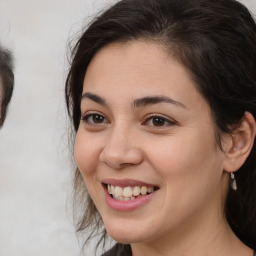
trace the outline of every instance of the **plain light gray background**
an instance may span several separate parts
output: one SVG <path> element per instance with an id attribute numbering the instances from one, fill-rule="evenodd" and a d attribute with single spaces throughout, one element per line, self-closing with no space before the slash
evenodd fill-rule
<path id="1" fill-rule="evenodd" d="M 70 206 L 71 182 L 71 167 L 67 142 L 68 122 L 64 102 L 64 83 L 67 72 L 67 39 L 73 37 L 75 32 L 79 32 L 83 24 L 90 20 L 91 15 L 97 12 L 112 1 L 96 0 L 54 0 L 50 1 L 40 0 L 0 0 L 0 43 L 13 51 L 15 59 L 15 88 L 7 119 L 4 127 L 0 132 L 0 251 L 0 256 L 68 256 L 79 255 L 79 245 L 75 237 Z M 256 0 L 244 0 L 242 1 L 252 12 L 256 13 Z"/>

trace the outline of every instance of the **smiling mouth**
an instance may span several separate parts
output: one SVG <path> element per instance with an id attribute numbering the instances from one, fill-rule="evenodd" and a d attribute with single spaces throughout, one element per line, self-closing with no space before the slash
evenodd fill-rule
<path id="1" fill-rule="evenodd" d="M 103 184 L 105 185 L 110 196 L 114 199 L 120 201 L 129 201 L 134 200 L 137 198 L 145 196 L 150 194 L 159 189 L 158 187 L 150 186 L 133 186 L 135 187 L 128 186 L 124 187 L 116 186 L 108 184 Z"/>

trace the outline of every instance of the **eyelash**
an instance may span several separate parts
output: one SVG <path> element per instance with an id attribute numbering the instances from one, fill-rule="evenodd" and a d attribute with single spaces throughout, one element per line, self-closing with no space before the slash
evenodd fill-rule
<path id="1" fill-rule="evenodd" d="M 175 121 L 168 118 L 164 117 L 163 116 L 154 114 L 147 117 L 145 121 L 141 124 L 145 127 L 148 123 L 151 128 L 152 127 L 157 128 L 159 129 L 172 126 L 176 124 L 176 122 Z M 110 123 L 106 117 L 99 113 L 88 113 L 81 117 L 81 120 L 85 122 L 87 124 L 92 126 L 96 126 L 101 125 L 106 123 Z M 155 121 L 160 122 L 159 125 L 153 124 L 149 124 L 150 122 L 154 122 Z M 93 118 L 100 118 L 100 122 L 97 123 Z M 90 120 L 91 119 L 93 120 Z"/>
<path id="2" fill-rule="evenodd" d="M 176 123 L 176 122 L 168 118 L 164 117 L 160 115 L 151 115 L 147 117 L 147 119 L 141 124 L 145 125 L 149 122 L 151 121 L 152 122 L 155 120 L 153 119 L 160 121 L 160 124 L 162 121 L 162 124 L 158 125 L 150 125 L 150 126 L 158 128 L 162 128 L 175 125 Z"/>
<path id="3" fill-rule="evenodd" d="M 102 125 L 104 123 L 109 123 L 109 121 L 102 115 L 98 113 L 88 113 L 81 117 L 81 120 L 85 122 L 86 124 L 91 125 Z M 96 117 L 100 118 L 100 119 L 105 121 L 101 122 L 98 123 L 92 120 L 90 122 L 90 118 L 96 118 Z"/>

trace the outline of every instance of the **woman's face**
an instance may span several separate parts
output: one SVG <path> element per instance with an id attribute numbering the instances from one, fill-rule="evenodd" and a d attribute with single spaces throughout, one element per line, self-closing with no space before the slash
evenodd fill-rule
<path id="1" fill-rule="evenodd" d="M 91 197 L 101 215 L 108 233 L 116 240 L 123 243 L 163 241 L 173 236 L 189 230 L 211 227 L 222 215 L 222 201 L 224 197 L 227 183 L 223 173 L 224 155 L 218 148 L 216 142 L 214 128 L 209 106 L 203 97 L 197 90 L 186 69 L 159 45 L 154 43 L 142 41 L 132 41 L 124 44 L 113 44 L 105 47 L 98 52 L 91 62 L 85 75 L 81 105 L 82 116 L 75 143 L 75 158 Z"/>

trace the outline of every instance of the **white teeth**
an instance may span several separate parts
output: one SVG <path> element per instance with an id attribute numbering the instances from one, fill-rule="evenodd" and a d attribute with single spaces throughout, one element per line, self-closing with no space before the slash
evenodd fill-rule
<path id="1" fill-rule="evenodd" d="M 147 190 L 148 190 L 146 186 L 143 186 L 141 189 L 141 193 L 142 195 L 146 195 L 147 194 Z"/>
<path id="2" fill-rule="evenodd" d="M 148 187 L 147 190 L 148 193 L 150 193 L 154 192 L 154 187 Z"/>
<path id="3" fill-rule="evenodd" d="M 131 187 L 125 187 L 123 190 L 123 197 L 129 198 L 130 197 L 133 195 L 133 192 Z"/>
<path id="4" fill-rule="evenodd" d="M 111 187 L 111 191 L 110 189 L 111 193 L 109 194 L 114 194 L 115 192 L 115 188 L 112 184 L 110 187 Z"/>
<path id="5" fill-rule="evenodd" d="M 114 190 L 114 194 L 112 190 L 112 192 L 115 196 L 116 197 L 121 197 L 123 194 L 123 189 L 121 187 L 117 186 L 116 186 Z"/>
<path id="6" fill-rule="evenodd" d="M 140 193 L 140 187 L 139 186 L 135 186 L 133 189 L 133 196 L 138 196 Z"/>
<path id="7" fill-rule="evenodd" d="M 122 201 L 128 201 L 136 199 L 135 198 L 135 197 L 126 198 L 124 197 L 117 197 L 113 196 L 115 200 Z"/>
<path id="8" fill-rule="evenodd" d="M 145 186 L 140 187 L 138 186 L 133 187 L 133 188 L 129 186 L 123 188 L 119 186 L 108 185 L 108 190 L 109 194 L 113 195 L 113 198 L 117 200 L 124 201 L 134 200 L 136 196 L 143 195 L 147 195 L 145 194 L 150 193 L 154 192 L 154 187 L 152 186 L 149 187 Z"/>

